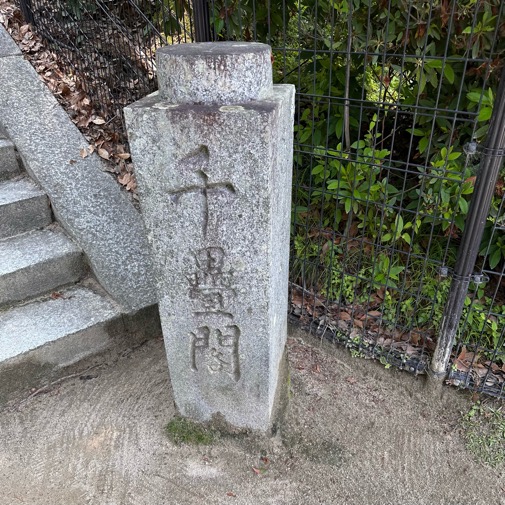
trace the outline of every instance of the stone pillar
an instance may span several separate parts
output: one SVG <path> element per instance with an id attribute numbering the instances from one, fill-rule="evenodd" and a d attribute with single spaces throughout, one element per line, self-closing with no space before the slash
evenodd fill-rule
<path id="1" fill-rule="evenodd" d="M 294 91 L 291 85 L 273 85 L 270 46 L 256 43 L 221 42 L 168 46 L 157 51 L 159 91 L 125 108 L 125 116 L 138 185 L 140 202 L 153 254 L 161 318 L 171 380 L 178 409 L 182 415 L 200 421 L 210 420 L 217 412 L 234 426 L 265 430 L 269 428 L 286 336 Z"/>

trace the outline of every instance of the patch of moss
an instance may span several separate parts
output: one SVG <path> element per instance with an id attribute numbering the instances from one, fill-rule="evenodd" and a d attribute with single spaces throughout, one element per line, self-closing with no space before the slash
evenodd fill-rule
<path id="1" fill-rule="evenodd" d="M 473 454 L 475 458 L 488 465 L 494 467 L 505 464 L 505 410 L 502 405 L 485 405 L 478 402 L 470 408 L 469 412 L 464 415 L 461 423 L 463 436 L 468 450 Z"/>
<path id="2" fill-rule="evenodd" d="M 175 417 L 166 425 L 166 432 L 169 438 L 176 444 L 205 445 L 209 445 L 214 442 L 215 436 L 214 432 L 205 426 L 187 419 L 179 417 Z"/>

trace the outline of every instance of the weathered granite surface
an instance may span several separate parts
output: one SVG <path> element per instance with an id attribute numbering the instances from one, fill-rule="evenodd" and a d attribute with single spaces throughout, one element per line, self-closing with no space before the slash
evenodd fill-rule
<path id="1" fill-rule="evenodd" d="M 85 273 L 81 250 L 57 227 L 52 227 L 41 230 L 36 230 L 6 239 L 0 241 L 0 306 L 36 296 L 65 285 L 77 282 Z"/>
<path id="2" fill-rule="evenodd" d="M 67 291 L 61 298 L 44 300 L 16 307 L 10 311 L 0 313 L 0 337 L 3 343 L 0 355 L 0 363 L 10 358 L 19 358 L 23 353 L 30 352 L 49 342 L 67 338 L 67 342 L 62 342 L 67 348 L 67 362 L 75 362 L 81 357 L 80 353 L 87 354 L 86 349 L 90 348 L 90 352 L 96 352 L 94 345 L 94 338 L 89 335 L 85 338 L 75 339 L 70 345 L 68 337 L 99 325 L 100 329 L 96 339 L 102 341 L 102 347 L 106 346 L 105 329 L 107 322 L 120 316 L 118 309 L 107 299 L 88 289 L 79 286 Z M 62 358 L 56 355 L 55 361 Z"/>
<path id="3" fill-rule="evenodd" d="M 133 311 L 156 303 L 150 256 L 144 225 L 140 214 L 110 175 L 104 171 L 103 163 L 96 154 L 81 159 L 80 150 L 89 144 L 47 88 L 41 81 L 30 63 L 21 56 L 4 56 L 12 41 L 0 24 L 0 120 L 23 160 L 25 167 L 48 195 L 56 218 L 86 254 L 94 275 L 115 301 L 119 303 L 125 311 Z"/>
<path id="4" fill-rule="evenodd" d="M 181 105 L 187 103 L 214 104 L 227 104 L 264 98 L 271 93 L 272 79 L 271 50 L 269 46 L 259 43 L 229 42 L 190 44 L 177 44 L 159 49 L 156 54 L 160 97 L 169 103 Z"/>
<path id="5" fill-rule="evenodd" d="M 20 50 L 10 35 L 4 27 L 2 26 L 0 30 L 0 57 L 7 56 L 18 55 L 22 55 Z"/>
<path id="6" fill-rule="evenodd" d="M 184 415 L 204 422 L 219 412 L 232 425 L 266 430 L 270 423 L 280 364 L 286 337 L 287 294 L 294 97 L 294 87 L 289 85 L 270 87 L 270 93 L 259 100 L 242 94 L 242 102 L 227 105 L 173 104 L 154 94 L 126 108 L 125 115 L 138 182 L 141 206 L 153 252 L 161 317 L 172 383 L 178 409 Z M 219 86 L 239 89 L 240 77 L 250 70 L 243 50 L 235 62 L 237 67 L 231 75 L 232 82 L 224 79 Z M 200 68 L 198 62 L 176 64 L 180 60 L 173 60 L 171 74 L 187 73 L 188 89 L 204 88 L 191 79 L 191 68 Z M 271 66 L 270 58 L 258 62 L 256 43 L 250 52 L 261 81 Z M 189 56 L 198 61 L 198 47 L 205 44 L 196 44 Z M 206 62 L 208 50 L 204 50 L 199 58 Z M 205 74 L 197 71 L 198 79 L 205 79 Z M 248 70 L 240 73 L 241 64 Z"/>
<path id="7" fill-rule="evenodd" d="M 11 141 L 5 138 L 3 138 L 1 128 L 0 130 L 0 181 L 10 178 L 20 173 L 20 169 L 18 163 L 15 153 L 14 147 Z"/>
<path id="8" fill-rule="evenodd" d="M 23 233 L 37 228 L 41 228 L 51 223 L 52 219 L 49 201 L 45 193 L 38 188 L 28 177 L 14 180 L 0 181 L 0 239 Z"/>
<path id="9" fill-rule="evenodd" d="M 138 122 L 130 116 L 131 145 L 137 169 L 142 207 L 153 248 L 162 322 L 166 343 L 171 377 L 177 403 L 182 414 L 206 421 L 213 413 L 220 412 L 234 425 L 265 429 L 268 425 L 277 382 L 277 371 L 285 341 L 287 305 L 287 275 L 291 179 L 291 145 L 280 141 L 278 131 L 284 133 L 291 124 L 280 116 L 290 116 L 292 89 L 281 86 L 273 91 L 271 99 L 241 106 L 161 109 L 148 100 L 131 108 Z M 147 137 L 150 148 L 142 152 L 142 145 Z"/>

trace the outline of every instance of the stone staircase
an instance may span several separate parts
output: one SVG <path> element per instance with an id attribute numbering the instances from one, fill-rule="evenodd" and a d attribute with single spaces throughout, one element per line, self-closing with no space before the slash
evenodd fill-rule
<path id="1" fill-rule="evenodd" d="M 48 367 L 60 369 L 108 347 L 111 337 L 123 331 L 121 311 L 89 275 L 84 255 L 53 219 L 48 197 L 19 166 L 14 145 L 0 132 L 0 382 L 0 402 L 10 390 L 18 389 L 20 378 L 26 386 L 37 384 L 43 376 L 47 378 Z M 27 374 L 25 365 L 29 362 L 31 373 Z"/>

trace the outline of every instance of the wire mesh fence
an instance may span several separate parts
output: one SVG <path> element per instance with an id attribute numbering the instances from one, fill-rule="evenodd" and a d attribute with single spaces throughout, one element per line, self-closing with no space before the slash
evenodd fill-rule
<path id="1" fill-rule="evenodd" d="M 162 44 L 209 40 L 255 40 L 272 44 L 274 79 L 297 87 L 290 285 L 291 317 L 315 331 L 348 346 L 353 354 L 377 358 L 386 366 L 394 365 L 417 374 L 427 371 L 441 341 L 448 353 L 442 365 L 450 383 L 504 397 L 505 393 L 505 296 L 503 278 L 505 266 L 504 167 L 492 177 L 480 170 L 484 149 L 501 163 L 503 156 L 498 137 L 486 144 L 505 55 L 505 4 L 499 0 L 414 0 L 290 0 L 262 2 L 251 0 L 196 0 L 190 4 L 178 0 L 56 1 L 30 0 L 29 11 L 38 30 L 62 52 L 87 81 L 91 96 L 100 102 L 109 115 L 155 88 L 154 50 Z M 491 210 L 485 223 L 477 221 L 469 205 L 479 186 L 490 188 Z"/>
<path id="2" fill-rule="evenodd" d="M 122 118 L 122 108 L 157 89 L 154 55 L 157 48 L 168 43 L 182 43 L 193 41 L 193 22 L 182 2 L 176 0 L 157 2 L 146 0 L 115 1 L 107 0 L 22 0 L 20 4 L 25 15 L 50 45 L 60 56 L 70 71 L 78 74 L 92 101 L 107 119 Z"/>

